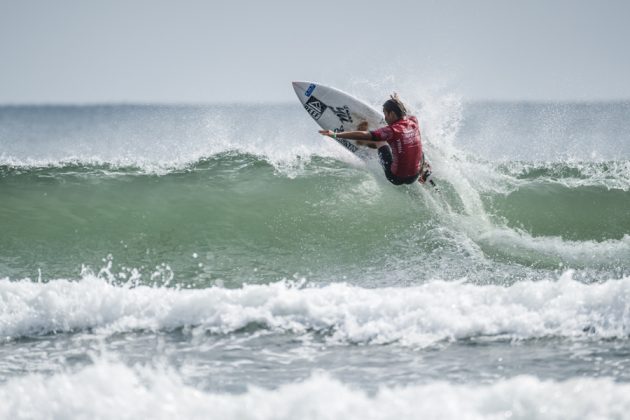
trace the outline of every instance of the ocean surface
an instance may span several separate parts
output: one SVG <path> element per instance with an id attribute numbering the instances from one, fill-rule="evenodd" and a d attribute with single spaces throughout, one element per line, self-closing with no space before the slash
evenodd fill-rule
<path id="1" fill-rule="evenodd" d="M 418 185 L 394 187 L 386 181 L 376 161 L 364 162 L 316 132 L 318 127 L 297 103 L 284 105 L 164 106 L 126 105 L 78 106 L 0 106 L 0 418 L 210 418 L 225 419 L 576 418 L 630 418 L 630 103 L 468 103 L 446 95 L 417 103 L 415 107 L 439 191 Z"/>

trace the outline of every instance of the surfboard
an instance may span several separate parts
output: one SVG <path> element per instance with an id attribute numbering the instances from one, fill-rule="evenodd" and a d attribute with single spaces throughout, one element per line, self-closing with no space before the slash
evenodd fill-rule
<path id="1" fill-rule="evenodd" d="M 364 131 L 370 131 L 386 125 L 383 114 L 371 106 L 347 93 L 331 87 L 311 82 L 297 81 L 292 83 L 296 94 L 305 109 L 321 128 L 325 130 L 332 130 L 336 132 L 357 130 Z M 375 150 L 359 146 L 355 141 L 337 138 L 336 141 L 342 146 L 353 153 L 364 159 L 376 154 Z"/>

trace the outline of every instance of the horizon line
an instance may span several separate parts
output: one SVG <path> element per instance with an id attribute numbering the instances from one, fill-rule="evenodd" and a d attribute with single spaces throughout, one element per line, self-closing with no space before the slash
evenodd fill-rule
<path id="1" fill-rule="evenodd" d="M 77 107 L 122 106 L 139 107 L 143 106 L 170 107 L 193 107 L 216 106 L 262 106 L 266 105 L 277 106 L 286 106 L 295 105 L 296 101 L 218 101 L 214 102 L 182 101 L 142 101 L 78 101 L 74 102 L 68 101 L 14 102 L 0 102 L 0 107 L 4 108 L 15 107 Z M 486 98 L 488 99 L 462 99 L 463 104 L 549 104 L 623 104 L 630 103 L 630 98 L 598 99 L 501 99 Z M 421 100 L 416 104 L 422 104 Z"/>

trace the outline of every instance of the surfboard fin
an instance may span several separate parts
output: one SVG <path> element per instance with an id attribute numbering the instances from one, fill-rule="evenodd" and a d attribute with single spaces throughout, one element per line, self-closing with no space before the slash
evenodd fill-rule
<path id="1" fill-rule="evenodd" d="M 418 181 L 421 185 L 427 183 L 433 187 L 436 191 L 440 191 L 439 190 L 436 184 L 432 178 L 432 168 L 430 164 L 423 154 L 423 159 L 421 171 L 421 175 L 419 176 Z"/>

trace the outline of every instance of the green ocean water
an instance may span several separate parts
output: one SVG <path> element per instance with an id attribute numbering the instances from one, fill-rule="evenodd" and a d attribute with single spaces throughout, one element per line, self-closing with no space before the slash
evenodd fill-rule
<path id="1" fill-rule="evenodd" d="M 374 285 L 389 281 L 392 260 L 402 262 L 394 271 L 415 268 L 414 282 L 421 282 L 440 270 L 440 265 L 448 261 L 452 273 L 465 272 L 471 264 L 518 261 L 513 273 L 521 272 L 521 266 L 551 269 L 564 264 L 580 267 L 578 244 L 593 250 L 592 266 L 607 270 L 628 268 L 624 253 L 615 253 L 615 244 L 625 244 L 630 227 L 630 191 L 601 185 L 579 184 L 589 179 L 576 177 L 570 168 L 554 168 L 558 176 L 551 177 L 545 170 L 514 177 L 509 191 L 479 192 L 483 214 L 467 214 L 463 199 L 448 181 L 442 181 L 440 192 L 417 186 L 396 189 L 365 168 L 350 167 L 330 158 L 314 158 L 303 164 L 298 175 L 289 177 L 264 160 L 248 154 L 229 152 L 162 174 L 150 174 L 135 168 L 71 164 L 58 167 L 2 168 L 0 222 L 3 275 L 13 278 L 69 278 L 87 270 L 121 280 L 131 278 L 133 270 L 144 274 L 142 282 L 175 282 L 186 286 L 205 287 L 217 281 L 232 286 L 303 276 L 322 281 L 349 281 Z M 541 250 L 535 249 L 535 241 L 556 241 L 569 247 L 549 257 L 542 243 Z M 501 237 L 500 231 L 512 233 L 507 253 L 502 242 L 496 244 L 492 236 Z M 489 237 L 468 228 L 478 223 L 489 223 Z"/>

